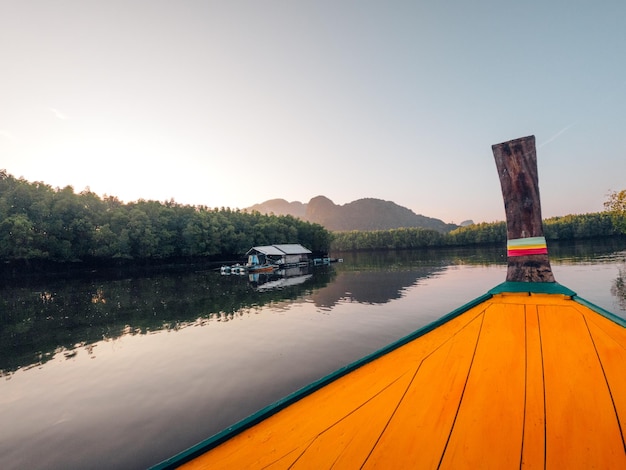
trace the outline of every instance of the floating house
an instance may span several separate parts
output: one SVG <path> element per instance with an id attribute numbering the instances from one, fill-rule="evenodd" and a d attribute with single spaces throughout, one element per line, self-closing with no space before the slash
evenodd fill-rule
<path id="1" fill-rule="evenodd" d="M 271 265 L 283 267 L 305 265 L 310 263 L 312 252 L 308 249 L 299 244 L 276 244 L 278 245 L 257 246 L 250 249 L 246 254 L 248 259 L 247 266 L 249 267 Z"/>

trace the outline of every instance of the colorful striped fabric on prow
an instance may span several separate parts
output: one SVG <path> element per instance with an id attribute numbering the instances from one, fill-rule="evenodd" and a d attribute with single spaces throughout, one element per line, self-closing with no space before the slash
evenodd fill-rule
<path id="1" fill-rule="evenodd" d="M 538 237 L 531 237 L 515 239 L 507 241 L 507 253 L 509 257 L 543 254 L 547 254 L 548 252 L 545 237 L 542 236 Z"/>

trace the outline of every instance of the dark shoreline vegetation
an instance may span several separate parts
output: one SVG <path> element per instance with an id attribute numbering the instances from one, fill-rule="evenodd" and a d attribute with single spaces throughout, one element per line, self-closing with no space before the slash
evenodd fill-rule
<path id="1" fill-rule="evenodd" d="M 316 269 L 316 276 L 303 284 L 279 290 L 257 291 L 246 276 L 220 276 L 205 270 L 190 270 L 186 265 L 177 271 L 152 269 L 141 273 L 134 271 L 96 271 L 79 277 L 29 278 L 28 282 L 2 289 L 3 295 L 0 299 L 0 377 L 11 375 L 15 370 L 42 365 L 62 351 L 70 359 L 79 349 L 85 349 L 90 354 L 94 344 L 100 341 L 110 341 L 127 334 L 136 335 L 166 330 L 173 331 L 211 321 L 227 322 L 255 311 L 264 306 L 297 299 L 307 291 L 322 288 L 333 280 L 335 272 L 326 266 Z M 207 312 L 200 319 L 197 312 Z"/>
<path id="2" fill-rule="evenodd" d="M 305 222 L 290 216 L 278 216 L 244 212 L 227 208 L 213 209 L 203 206 L 182 205 L 173 201 L 163 202 L 141 200 L 125 204 L 112 196 L 100 197 L 88 189 L 76 194 L 71 186 L 56 190 L 41 182 L 30 183 L 22 179 L 17 179 L 0 170 L 0 260 L 42 260 L 56 262 L 96 264 L 126 263 L 130 260 L 140 263 L 176 260 L 194 260 L 219 261 L 241 257 L 251 246 L 284 243 L 300 243 L 316 253 L 327 253 L 330 245 L 331 234 L 320 225 Z"/>
<path id="3" fill-rule="evenodd" d="M 309 267 L 306 272 L 312 275 L 303 282 L 274 289 L 258 289 L 274 275 L 260 275 L 258 280 L 245 276 L 222 276 L 208 264 L 132 263 L 119 267 L 84 269 L 67 267 L 67 263 L 58 265 L 55 271 L 7 279 L 0 283 L 0 377 L 10 377 L 15 371 L 39 366 L 55 358 L 59 360 L 72 359 L 77 353 L 93 355 L 95 345 L 102 341 L 111 341 L 126 335 L 141 335 L 164 331 L 175 331 L 212 322 L 227 322 L 253 315 L 266 305 L 279 308 L 286 303 L 297 302 L 304 296 L 312 295 L 321 310 L 333 307 L 348 291 L 352 301 L 365 304 L 384 303 L 401 297 L 404 290 L 421 279 L 426 279 L 449 266 L 460 265 L 485 266 L 506 265 L 506 249 L 489 245 L 475 245 L 467 247 L 442 247 L 401 250 L 356 251 L 343 254 L 345 262 L 338 265 Z M 594 260 L 623 249 L 626 237 L 616 237 L 595 242 L 575 241 L 554 242 L 550 246 L 551 259 L 557 263 L 573 260 Z M 625 272 L 621 268 L 610 289 L 621 305 L 626 305 Z"/>
<path id="4" fill-rule="evenodd" d="M 480 245 L 505 245 L 507 237 L 506 232 L 506 222 L 481 223 L 457 228 L 447 233 L 438 232 L 433 230 L 417 228 L 404 228 L 379 231 L 362 231 L 334 232 L 331 247 L 331 252 L 381 250 L 392 249 L 408 249 L 442 247 L 456 247 Z M 548 241 L 562 241 L 618 237 L 623 236 L 614 214 L 607 212 L 555 217 L 544 220 L 544 235 Z"/>
<path id="5" fill-rule="evenodd" d="M 506 236 L 506 222 L 481 223 L 455 229 L 446 233 L 425 228 L 403 228 L 387 230 L 330 232 L 319 224 L 306 222 L 292 216 L 265 215 L 255 212 L 184 205 L 175 202 L 139 201 L 124 204 L 113 196 L 100 197 L 88 189 L 76 194 L 71 186 L 60 189 L 41 183 L 18 179 L 0 169 L 0 255 L 2 278 L 11 278 L 31 272 L 71 269 L 107 269 L 142 270 L 177 265 L 209 267 L 217 263 L 242 259 L 244 253 L 252 246 L 281 243 L 300 243 L 318 254 L 354 251 L 389 250 L 505 244 Z M 544 232 L 548 240 L 571 240 L 616 237 L 623 233 L 624 213 L 607 212 L 553 217 L 544 221 Z"/>

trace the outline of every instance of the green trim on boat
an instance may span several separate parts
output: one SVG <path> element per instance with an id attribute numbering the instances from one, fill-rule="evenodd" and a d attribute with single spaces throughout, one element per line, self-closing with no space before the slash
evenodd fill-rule
<path id="1" fill-rule="evenodd" d="M 572 299 L 578 303 L 588 308 L 610 320 L 619 325 L 626 328 L 626 319 L 617 315 L 594 304 L 576 295 Z"/>
<path id="2" fill-rule="evenodd" d="M 521 292 L 548 294 L 559 294 L 566 295 L 571 297 L 576 296 L 576 293 L 568 288 L 556 282 L 514 282 L 509 281 L 499 284 L 487 292 L 493 295 L 504 293 L 523 293 Z"/>
<path id="3" fill-rule="evenodd" d="M 358 360 L 335 371 L 273 403 L 244 419 L 176 455 L 153 466 L 150 470 L 159 470 L 172 469 L 190 461 L 285 408 L 347 374 L 368 363 L 373 361 L 426 334 L 471 309 L 492 298 L 494 294 L 509 293 L 523 293 L 560 294 L 568 296 L 574 301 L 589 308 L 599 314 L 626 328 L 626 319 L 620 317 L 577 296 L 575 292 L 555 282 L 547 283 L 521 282 L 505 282 L 496 286 L 489 291 L 408 335 Z"/>
<path id="4" fill-rule="evenodd" d="M 149 470 L 159 470 L 172 469 L 192 460 L 236 435 L 248 429 L 283 409 L 316 391 L 328 384 L 364 365 L 375 360 L 437 328 L 474 307 L 492 298 L 492 294 L 488 293 L 480 296 L 406 336 L 354 362 L 339 369 L 324 377 L 263 408 L 252 415 L 178 454 L 153 466 Z"/>
<path id="5" fill-rule="evenodd" d="M 562 294 L 570 297 L 576 302 L 586 307 L 612 321 L 626 328 L 626 319 L 598 306 L 587 300 L 578 296 L 574 291 L 556 282 L 545 283 L 527 282 L 503 282 L 487 292 L 492 295 L 506 293 L 521 293 L 526 292 L 531 293 L 554 294 Z"/>

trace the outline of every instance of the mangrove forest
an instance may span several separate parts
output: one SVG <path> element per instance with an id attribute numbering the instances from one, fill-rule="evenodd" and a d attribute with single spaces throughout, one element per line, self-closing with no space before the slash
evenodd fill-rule
<path id="1" fill-rule="evenodd" d="M 299 243 L 317 253 L 455 246 L 501 244 L 506 242 L 506 222 L 479 223 L 457 228 L 448 232 L 416 227 L 384 230 L 330 231 L 320 224 L 308 222 L 289 215 L 279 216 L 223 208 L 183 205 L 172 200 L 167 202 L 141 200 L 125 204 L 114 196 L 101 197 L 87 189 L 77 194 L 71 186 L 55 188 L 41 182 L 31 182 L 12 176 L 0 169 L 0 260 L 46 260 L 60 262 L 99 260 L 160 260 L 201 258 L 212 260 L 236 259 L 244 254 L 253 246 L 286 243 Z M 571 240 L 621 236 L 626 233 L 626 191 L 610 193 L 603 212 L 555 217 L 544 220 L 544 231 L 547 240 Z"/>

